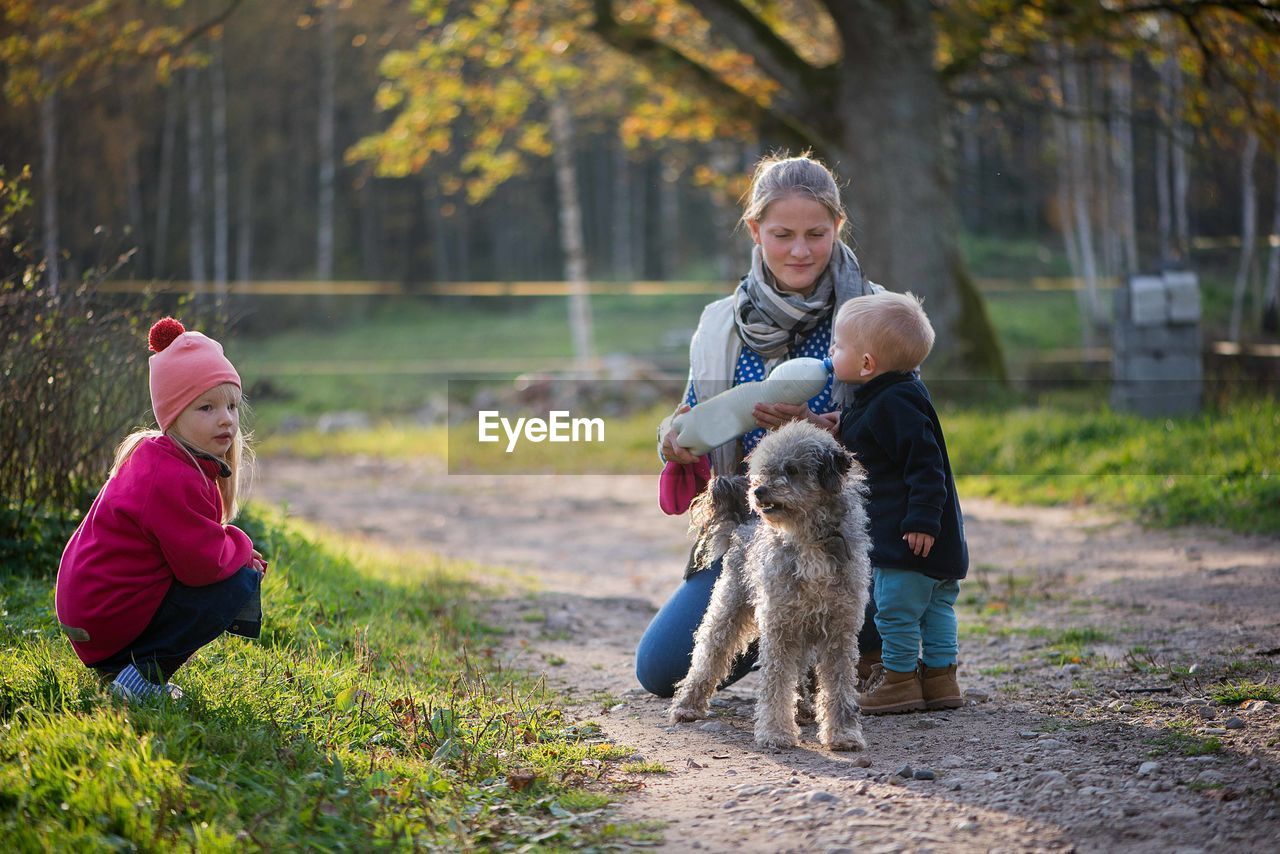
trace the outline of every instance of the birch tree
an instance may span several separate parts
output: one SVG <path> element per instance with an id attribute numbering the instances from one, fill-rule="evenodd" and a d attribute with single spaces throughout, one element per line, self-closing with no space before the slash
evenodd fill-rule
<path id="1" fill-rule="evenodd" d="M 210 69 L 211 99 L 211 123 L 213 158 L 213 275 L 217 304 L 221 307 L 226 302 L 230 262 L 229 234 L 230 230 L 230 189 L 226 92 L 226 78 L 224 64 L 222 38 L 213 42 Z"/>
<path id="2" fill-rule="evenodd" d="M 151 254 L 151 276 L 156 277 L 167 275 L 167 259 L 173 178 L 173 165 L 176 146 L 178 103 L 177 87 L 172 84 L 166 87 L 164 117 L 161 132 L 161 144 L 156 191 L 156 218 L 153 236 L 153 250 Z"/>
<path id="3" fill-rule="evenodd" d="M 46 280 L 51 294 L 57 296 L 60 286 L 60 251 L 58 201 L 57 160 L 58 132 L 57 91 L 52 85 L 47 85 L 45 94 L 39 99 L 39 117 L 42 155 L 41 168 L 41 203 Z M 51 65 L 46 63 L 45 72 L 47 78 L 53 78 Z"/>
<path id="4" fill-rule="evenodd" d="M 1241 161 L 1241 248 L 1234 285 L 1228 337 L 1230 341 L 1239 342 L 1241 337 L 1245 296 L 1251 276 L 1256 249 L 1257 233 L 1257 194 L 1255 168 L 1259 146 L 1259 136 L 1252 129 L 1247 134 Z"/>
<path id="5" fill-rule="evenodd" d="M 205 239 L 206 205 L 204 167 L 204 137 L 202 125 L 202 113 L 198 82 L 198 69 L 190 68 L 184 74 L 184 86 L 186 115 L 188 234 L 189 274 L 193 288 L 199 291 L 207 281 L 207 268 Z"/>
<path id="6" fill-rule="evenodd" d="M 334 189 L 336 169 L 335 136 L 335 97 L 337 56 L 336 47 L 336 18 L 338 9 L 335 2 L 330 2 L 320 11 L 321 59 L 317 137 L 318 149 L 318 189 L 316 255 L 316 276 L 323 281 L 333 277 L 334 252 Z"/>
<path id="7" fill-rule="evenodd" d="M 1134 275 L 1139 268 L 1136 219 L 1135 170 L 1132 124 L 1132 67 L 1126 57 L 1113 64 L 1109 78 L 1111 113 L 1109 120 L 1109 158 L 1115 181 L 1115 202 L 1112 232 L 1117 236 L 1123 261 L 1121 272 L 1126 275 Z"/>
<path id="8" fill-rule="evenodd" d="M 574 162 L 574 139 L 571 111 L 563 96 L 552 97 L 549 107 L 551 135 L 559 201 L 561 245 L 565 260 L 565 277 L 569 285 L 569 302 L 570 324 L 575 356 L 580 369 L 589 369 L 593 357 L 592 326 L 588 289 L 587 262 L 576 166 Z"/>

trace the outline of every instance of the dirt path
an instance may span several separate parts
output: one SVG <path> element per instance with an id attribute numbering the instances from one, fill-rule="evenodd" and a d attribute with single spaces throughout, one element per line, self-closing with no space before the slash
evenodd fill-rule
<path id="1" fill-rule="evenodd" d="M 717 696 L 713 720 L 674 727 L 665 724 L 665 703 L 637 688 L 632 671 L 633 644 L 680 576 L 687 545 L 683 521 L 659 513 L 655 477 L 452 477 L 428 463 L 265 460 L 256 496 L 288 504 L 293 514 L 392 543 L 522 570 L 538 579 L 540 594 L 502 600 L 494 617 L 512 628 L 512 655 L 565 693 L 575 714 L 598 721 L 613 741 L 636 747 L 638 760 L 662 764 L 669 773 L 615 773 L 613 781 L 635 787 L 620 806 L 618 820 L 663 824 L 663 851 L 915 851 L 957 846 L 966 850 L 1273 851 L 1280 836 L 1280 705 L 1258 701 L 1226 706 L 1208 701 L 1209 685 L 1225 680 L 1265 680 L 1280 688 L 1280 540 L 1201 530 L 1153 532 L 1108 517 L 1065 509 L 1011 508 L 981 500 L 964 503 L 974 569 L 962 588 L 961 679 L 971 702 L 960 711 L 864 719 L 869 748 L 864 754 L 832 754 L 818 749 L 810 726 L 801 747 L 781 754 L 758 750 L 750 737 L 754 675 Z"/>

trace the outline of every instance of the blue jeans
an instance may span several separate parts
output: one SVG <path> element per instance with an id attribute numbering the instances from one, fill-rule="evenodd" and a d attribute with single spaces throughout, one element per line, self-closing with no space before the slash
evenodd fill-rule
<path id="1" fill-rule="evenodd" d="M 261 573 L 246 565 L 227 579 L 205 586 L 193 587 L 174 581 L 150 622 L 140 635 L 122 650 L 109 658 L 91 665 L 103 678 L 110 678 L 132 663 L 144 677 L 155 683 L 164 683 L 198 650 L 226 632 L 251 637 L 259 637 L 261 616 L 260 603 Z"/>
<path id="2" fill-rule="evenodd" d="M 721 560 L 716 560 L 711 566 L 692 575 L 678 588 L 654 617 L 639 641 L 636 652 L 636 677 L 643 688 L 660 697 L 673 697 L 676 684 L 686 676 L 691 663 L 695 633 L 710 603 L 713 590 L 722 570 Z M 867 615 L 859 639 L 859 648 L 863 653 L 880 650 L 880 639 L 874 619 L 875 607 L 872 598 L 868 597 Z M 754 641 L 745 653 L 739 655 L 730 674 L 721 686 L 734 683 L 750 672 L 757 660 L 757 645 Z"/>
<path id="3" fill-rule="evenodd" d="M 911 570 L 876 568 L 874 572 L 874 596 L 877 610 L 875 621 L 883 642 L 883 664 L 886 669 L 897 672 L 915 671 L 919 656 L 927 668 L 941 668 L 956 663 L 958 654 L 957 623 L 954 606 L 959 590 L 959 581 L 935 579 Z"/>

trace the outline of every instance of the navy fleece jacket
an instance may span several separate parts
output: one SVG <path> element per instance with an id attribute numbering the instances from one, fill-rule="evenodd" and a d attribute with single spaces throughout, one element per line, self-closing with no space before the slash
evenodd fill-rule
<path id="1" fill-rule="evenodd" d="M 938 579 L 964 579 L 968 570 L 968 553 L 962 516 L 940 422 L 924 383 L 911 373 L 892 372 L 880 375 L 857 389 L 852 403 L 842 411 L 837 433 L 841 442 L 866 469 L 870 492 L 869 512 L 872 542 L 871 563 L 876 567 L 913 570 Z M 902 536 L 909 532 L 931 534 L 936 540 L 927 558 L 912 554 Z"/>

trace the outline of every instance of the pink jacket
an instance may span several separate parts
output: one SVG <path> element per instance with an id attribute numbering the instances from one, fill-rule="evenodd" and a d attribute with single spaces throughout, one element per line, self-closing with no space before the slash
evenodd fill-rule
<path id="1" fill-rule="evenodd" d="M 57 577 L 56 612 L 62 625 L 82 629 L 90 636 L 88 641 L 72 641 L 79 659 L 90 665 L 121 651 L 146 628 L 175 579 L 188 586 L 206 586 L 228 578 L 251 561 L 252 544 L 248 536 L 235 526 L 221 524 L 221 497 L 216 487 L 217 463 L 210 459 L 193 460 L 188 452 L 167 436 L 144 439 L 115 477 L 107 482 L 64 550 Z"/>

